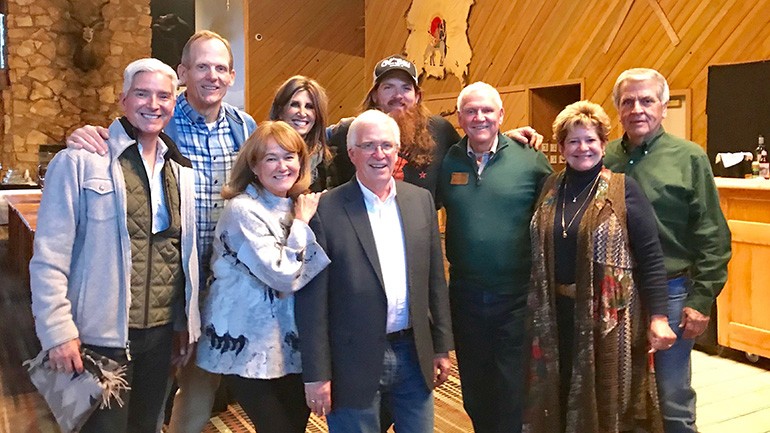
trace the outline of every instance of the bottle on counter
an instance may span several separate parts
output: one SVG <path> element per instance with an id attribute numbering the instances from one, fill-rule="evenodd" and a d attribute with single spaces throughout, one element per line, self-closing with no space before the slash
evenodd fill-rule
<path id="1" fill-rule="evenodd" d="M 757 160 L 759 164 L 759 176 L 766 179 L 770 179 L 770 162 L 768 158 L 767 150 L 764 143 L 764 137 L 761 135 L 759 135 L 758 140 L 758 145 L 756 149 Z"/>

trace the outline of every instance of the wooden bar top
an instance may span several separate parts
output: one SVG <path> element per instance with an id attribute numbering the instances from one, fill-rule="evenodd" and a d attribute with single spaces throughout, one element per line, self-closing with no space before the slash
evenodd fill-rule
<path id="1" fill-rule="evenodd" d="M 20 274 L 24 282 L 29 283 L 29 274 L 28 265 L 33 253 L 34 234 L 36 230 L 37 218 L 41 197 L 41 193 L 33 193 L 29 194 L 24 194 L 10 195 L 5 198 L 8 204 L 8 227 L 10 252 L 9 257 L 11 268 Z"/>
<path id="2" fill-rule="evenodd" d="M 20 218 L 22 223 L 33 233 L 36 231 L 37 215 L 39 208 L 42 194 L 38 193 L 31 194 L 24 194 L 14 195 L 6 197 L 10 212 L 16 212 Z"/>
<path id="3" fill-rule="evenodd" d="M 760 190 L 770 190 L 770 181 L 763 178 L 757 178 L 745 179 L 737 178 L 715 177 L 715 183 L 718 188 L 735 189 Z"/>

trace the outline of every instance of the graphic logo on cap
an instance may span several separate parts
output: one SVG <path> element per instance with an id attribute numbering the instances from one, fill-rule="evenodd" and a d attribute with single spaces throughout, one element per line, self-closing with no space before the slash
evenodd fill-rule
<path id="1" fill-rule="evenodd" d="M 409 69 L 413 68 L 413 64 L 409 61 L 405 59 L 397 57 L 392 57 L 385 59 L 381 62 L 380 67 L 393 67 L 400 68 Z"/>
<path id="2" fill-rule="evenodd" d="M 415 85 L 418 85 L 418 77 L 415 65 L 410 61 L 399 56 L 391 56 L 380 61 L 375 68 L 374 73 L 374 77 L 375 83 L 388 72 L 398 70 L 406 72 L 414 82 Z"/>

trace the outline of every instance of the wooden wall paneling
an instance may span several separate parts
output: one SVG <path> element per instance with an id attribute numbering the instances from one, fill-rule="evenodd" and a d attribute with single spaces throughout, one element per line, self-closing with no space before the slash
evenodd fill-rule
<path id="1" fill-rule="evenodd" d="M 695 115 L 693 119 L 693 140 L 699 143 L 706 143 L 706 129 L 707 121 L 705 112 L 707 92 L 707 66 L 712 64 L 731 63 L 737 60 L 747 61 L 752 60 L 759 60 L 768 55 L 768 50 L 762 54 L 753 50 L 746 54 L 739 54 L 744 44 L 751 47 L 750 39 L 743 35 L 748 31 L 754 33 L 752 27 L 756 25 L 763 26 L 767 23 L 752 22 L 754 14 L 759 13 L 757 9 L 758 4 L 751 9 L 747 9 L 743 3 L 740 8 L 733 8 L 730 13 L 734 10 L 737 17 L 731 17 L 732 25 L 725 24 L 725 27 L 732 28 L 731 32 L 725 34 L 725 41 L 715 47 L 713 41 L 704 43 L 704 46 L 713 47 L 712 53 L 699 72 L 693 88 L 695 92 L 693 99 L 693 111 Z M 770 6 L 767 1 L 763 1 L 765 7 Z M 761 27 L 756 31 L 762 31 Z M 718 40 L 714 35 L 713 39 Z M 728 21 L 726 17 L 723 21 Z"/>
<path id="2" fill-rule="evenodd" d="M 551 0 L 544 2 L 535 2 L 530 8 L 535 13 L 520 15 L 519 20 L 531 21 L 530 30 L 522 37 L 519 50 L 511 58 L 511 64 L 517 64 L 517 68 L 509 68 L 500 75 L 501 82 L 508 84 L 519 82 L 530 83 L 544 81 L 553 81 L 552 77 L 545 75 L 540 66 L 545 58 L 551 55 L 550 41 L 564 33 L 563 29 L 560 24 L 550 19 L 562 9 L 564 3 L 560 0 Z"/>
<path id="3" fill-rule="evenodd" d="M 747 7 L 746 3 L 737 2 L 721 20 L 722 24 L 716 27 L 710 38 L 701 45 L 701 49 L 710 54 L 708 58 L 700 59 L 691 57 L 681 63 L 693 64 L 689 68 L 697 75 L 691 86 L 694 92 L 692 105 L 693 109 L 692 140 L 702 145 L 706 144 L 707 130 L 706 108 L 707 88 L 707 69 L 708 65 L 735 61 L 742 58 L 746 61 L 759 59 L 750 59 L 748 55 L 735 55 L 736 51 L 743 47 L 747 40 L 740 36 L 752 26 L 747 25 L 747 21 L 751 21 L 751 16 L 756 13 L 756 4 L 753 9 Z M 733 31 L 720 30 L 720 26 Z M 714 41 L 722 41 L 715 45 Z M 754 57 L 759 53 L 750 55 Z M 768 6 L 767 2 L 761 2 Z M 769 55 L 766 51 L 765 56 Z"/>
<path id="4" fill-rule="evenodd" d="M 375 0 L 366 0 L 365 33 L 365 70 L 361 72 L 366 75 L 371 86 L 372 73 L 377 61 L 389 55 L 402 53 L 408 34 L 406 26 L 406 14 L 411 4 L 411 0 L 391 0 L 387 1 Z"/>
<path id="5" fill-rule="evenodd" d="M 567 52 L 562 60 L 570 64 L 567 73 L 573 77 L 584 77 L 591 76 L 595 78 L 594 82 L 588 82 L 585 89 L 587 98 L 592 98 L 593 94 L 592 88 L 598 86 L 602 77 L 597 77 L 588 73 L 589 68 L 598 66 L 596 62 L 601 62 L 605 63 L 604 70 L 613 63 L 609 61 L 608 55 L 602 53 L 602 47 L 609 28 L 617 18 L 624 0 L 615 0 L 611 5 L 600 2 L 598 9 L 603 9 L 604 13 L 597 19 L 596 13 L 583 17 L 587 22 L 595 28 L 586 39 L 585 35 L 576 35 L 575 39 L 582 45 L 582 49 L 575 53 L 571 53 Z"/>
<path id="6" fill-rule="evenodd" d="M 607 53 L 615 40 L 616 37 L 627 18 L 631 8 L 635 0 L 626 0 L 623 5 L 619 12 L 615 18 L 614 23 L 602 46 L 602 52 Z"/>
<path id="7" fill-rule="evenodd" d="M 543 7 L 539 16 L 543 16 L 543 26 L 539 32 L 530 32 L 533 37 L 530 44 L 525 39 L 525 46 L 538 46 L 539 50 L 525 49 L 524 54 L 522 68 L 519 73 L 523 79 L 530 83 L 561 80 L 568 77 L 554 75 L 547 65 L 552 65 L 556 63 L 545 61 L 541 53 L 552 53 L 553 58 L 560 58 L 559 52 L 569 40 L 582 39 L 582 35 L 574 35 L 574 22 L 570 19 L 566 20 L 562 17 L 574 17 L 583 6 L 581 2 L 557 0 L 551 7 Z"/>
<path id="8" fill-rule="evenodd" d="M 574 74 L 575 66 L 597 42 L 597 38 L 601 39 L 600 35 L 606 36 L 606 29 L 612 8 L 606 6 L 607 1 L 593 0 L 578 11 L 572 22 L 568 22 L 559 29 L 550 29 L 556 32 L 565 32 L 566 36 L 554 55 L 554 59 L 560 59 L 559 61 L 545 62 L 540 66 L 545 70 L 542 76 L 557 78 L 568 78 L 581 76 Z M 598 9 L 603 11 L 598 23 L 590 18 L 596 15 Z"/>
<path id="9" fill-rule="evenodd" d="M 243 17 L 242 15 L 244 34 L 244 57 L 243 61 L 244 67 L 244 77 L 236 77 L 236 80 L 243 80 L 244 96 L 244 110 L 248 112 L 250 96 L 252 92 L 249 88 L 249 72 L 250 68 L 249 63 L 250 56 L 249 51 L 250 39 L 253 39 L 254 35 L 250 31 L 249 27 L 250 19 L 250 12 L 248 9 L 248 0 L 241 0 L 242 5 Z"/>
<path id="10" fill-rule="evenodd" d="M 671 42 L 674 46 L 678 45 L 680 41 L 677 31 L 673 27 L 665 11 L 661 7 L 657 0 L 648 0 L 647 3 L 652 9 L 665 31 Z"/>
<path id="11" fill-rule="evenodd" d="M 571 79 L 584 79 L 583 98 L 600 103 L 611 116 L 614 138 L 622 133 L 611 97 L 612 88 L 619 73 L 631 67 L 654 67 L 667 77 L 672 88 L 690 91 L 691 140 L 706 145 L 706 116 L 705 112 L 707 69 L 710 64 L 752 61 L 770 58 L 770 28 L 765 11 L 770 10 L 770 0 L 720 0 L 701 1 L 657 0 L 680 41 L 675 47 L 658 16 L 647 1 L 638 0 L 634 2 L 607 53 L 602 53 L 602 46 L 612 26 L 623 10 L 626 0 L 586 0 L 582 2 L 562 0 L 489 0 L 472 5 L 468 35 L 473 54 L 467 82 L 481 80 L 500 88 L 508 86 L 534 86 Z M 377 19 L 367 16 L 367 48 L 366 59 L 380 58 L 383 50 L 390 52 L 401 49 L 407 36 L 402 15 L 410 5 L 408 0 L 367 0 L 367 14 L 373 10 L 379 15 Z M 453 76 L 443 80 L 427 79 L 423 86 L 426 95 L 459 92 L 459 82 Z M 512 102 L 506 102 L 506 120 L 514 120 Z"/>
<path id="12" fill-rule="evenodd" d="M 756 9 L 764 7 L 757 2 L 724 2 L 715 7 L 714 2 L 709 2 L 708 15 L 698 20 L 706 25 L 694 26 L 691 31 L 698 34 L 697 40 L 689 46 L 687 51 L 679 58 L 672 56 L 671 61 L 679 60 L 671 73 L 673 85 L 681 87 L 688 86 L 693 89 L 693 96 L 691 104 L 693 113 L 692 120 L 692 140 L 704 145 L 706 140 L 706 115 L 705 111 L 706 99 L 707 69 L 708 65 L 716 63 L 720 51 L 729 52 L 731 57 L 738 51 L 744 47 L 753 47 L 743 32 L 748 31 L 762 32 L 762 24 L 758 23 L 759 29 L 747 22 L 758 13 L 762 14 Z M 731 39 L 741 41 L 738 46 L 729 48 Z M 748 55 L 736 55 L 749 61 Z"/>
<path id="13" fill-rule="evenodd" d="M 767 59 L 767 52 L 761 53 L 757 51 L 757 45 L 748 44 L 753 41 L 767 40 L 767 32 L 770 24 L 767 11 L 770 6 L 770 0 L 740 3 L 740 7 L 735 13 L 742 14 L 742 18 L 738 20 L 733 32 L 728 33 L 724 42 L 720 44 L 712 60 L 714 63 L 743 62 L 751 60 Z M 731 9 L 728 17 L 734 13 Z"/>
<path id="14" fill-rule="evenodd" d="M 667 46 L 670 42 L 651 9 L 644 2 L 636 1 L 633 6 L 626 21 L 622 27 L 619 34 L 608 53 L 611 57 L 607 60 L 609 65 L 614 65 L 613 69 L 607 69 L 605 65 L 601 64 L 601 52 L 594 55 L 598 61 L 594 62 L 595 68 L 604 69 L 608 80 L 614 82 L 618 74 L 628 68 L 650 65 L 651 52 L 660 46 Z M 586 76 L 593 76 L 589 72 Z"/>
<path id="15" fill-rule="evenodd" d="M 432 114 L 441 116 L 452 124 L 455 129 L 461 137 L 465 135 L 459 124 L 457 115 L 456 104 L 457 93 L 443 93 L 425 98 L 423 102 L 425 106 Z"/>
<path id="16" fill-rule="evenodd" d="M 682 43 L 682 39 L 687 33 L 683 28 L 684 23 L 687 21 L 687 17 L 692 15 L 692 11 L 702 2 L 670 2 L 658 4 L 656 8 L 648 2 L 641 2 L 641 6 L 649 16 L 650 23 L 649 30 L 653 30 L 656 40 L 656 45 L 651 50 L 652 56 L 647 59 L 647 65 L 654 68 L 657 62 L 668 53 L 676 50 L 685 49 L 686 44 Z"/>
<path id="17" fill-rule="evenodd" d="M 606 36 L 606 30 L 611 22 L 611 17 L 613 17 L 614 7 L 607 7 L 606 2 L 599 0 L 601 6 L 597 6 L 596 2 L 590 3 L 580 20 L 583 24 L 591 29 L 587 39 L 573 38 L 573 50 L 568 50 L 557 56 L 566 67 L 561 74 L 566 77 L 583 76 L 576 71 L 584 68 L 588 61 L 587 59 L 589 51 L 593 52 L 600 45 L 602 36 Z M 590 17 L 595 15 L 597 9 L 604 10 L 598 22 L 591 21 Z M 615 0 L 614 3 L 616 6 L 619 0 Z M 582 34 L 586 34 L 584 29 Z"/>
<path id="18" fill-rule="evenodd" d="M 525 126 L 529 124 L 529 119 L 527 107 L 528 96 L 527 89 L 522 87 L 514 88 L 509 87 L 500 89 L 501 99 L 503 100 L 504 114 L 503 123 L 501 127 L 502 131 L 513 129 L 521 126 Z"/>
<path id="19" fill-rule="evenodd" d="M 680 107 L 675 107 L 670 102 L 667 112 L 667 116 L 663 121 L 664 128 L 668 132 L 681 137 L 687 140 L 691 140 L 691 117 L 692 111 L 691 107 L 692 93 L 691 89 L 676 90 L 670 89 L 670 101 L 678 101 Z M 674 121 L 682 123 L 675 124 L 670 127 L 667 124 Z M 679 129 L 683 129 L 683 133 L 675 133 Z"/>
<path id="20" fill-rule="evenodd" d="M 316 79 L 327 91 L 329 98 L 329 119 L 334 122 L 341 117 L 355 114 L 358 110 L 365 82 L 361 73 L 363 69 L 365 45 L 364 40 L 364 0 L 322 0 L 311 2 L 296 0 L 285 0 L 280 2 L 245 2 L 247 70 L 247 110 L 259 120 L 267 118 L 274 91 L 281 82 L 293 75 L 300 74 Z M 256 33 L 262 34 L 262 40 L 258 42 L 253 38 Z"/>
<path id="21" fill-rule="evenodd" d="M 703 9 L 704 14 L 700 18 L 695 25 L 691 27 L 689 33 L 698 35 L 692 42 L 688 41 L 687 50 L 681 53 L 675 51 L 665 63 L 666 69 L 671 71 L 672 81 L 678 81 L 677 86 L 682 88 L 681 84 L 686 83 L 691 84 L 703 68 L 707 66 L 717 51 L 719 45 L 713 43 L 714 40 L 726 40 L 744 18 L 745 12 L 737 8 L 731 8 L 728 13 L 723 9 L 711 8 Z"/>
<path id="22" fill-rule="evenodd" d="M 459 127 L 457 120 L 456 99 L 458 94 L 454 93 L 445 93 L 427 97 L 423 99 L 424 106 L 429 110 L 431 114 L 442 116 L 448 120 L 457 127 Z"/>
<path id="23" fill-rule="evenodd" d="M 600 53 L 595 52 L 595 58 L 592 62 L 593 67 L 597 72 L 589 71 L 585 73 L 586 78 L 603 73 L 602 79 L 588 84 L 587 97 L 595 102 L 602 104 L 606 111 L 613 117 L 613 127 L 611 138 L 619 137 L 622 133 L 622 128 L 619 124 L 611 93 L 616 78 L 623 70 L 633 67 L 652 67 L 657 58 L 668 48 L 673 46 L 668 36 L 650 7 L 644 2 L 636 2 L 618 36 L 608 54 L 614 58 L 607 63 L 616 65 L 612 68 L 604 67 L 604 72 L 598 72 L 602 67 Z M 679 21 L 674 17 L 675 12 L 664 8 L 675 29 L 679 32 Z M 665 76 L 668 72 L 660 70 Z"/>
<path id="24" fill-rule="evenodd" d="M 501 69 L 489 69 L 483 72 L 483 80 L 497 81 L 498 85 L 506 85 L 519 83 L 531 82 L 525 72 L 532 65 L 527 63 L 532 61 L 530 55 L 537 50 L 537 64 L 547 57 L 547 53 L 542 47 L 535 44 L 535 40 L 540 33 L 549 28 L 547 21 L 548 13 L 555 0 L 546 1 L 528 1 L 520 14 L 517 13 L 511 25 L 518 27 L 514 33 L 507 41 L 495 41 L 504 47 L 512 43 L 517 48 L 513 50 L 506 49 L 491 53 L 494 57 L 494 63 L 508 66 Z M 487 34 L 486 38 L 494 38 L 499 36 Z M 471 26 L 481 24 L 472 21 Z M 483 43 L 482 47 L 489 43 Z"/>
<path id="25" fill-rule="evenodd" d="M 518 70 L 521 64 L 514 60 L 514 54 L 524 49 L 522 45 L 524 37 L 530 32 L 534 23 L 522 19 L 522 17 L 531 16 L 538 8 L 537 1 L 521 0 L 501 3 L 499 8 L 480 8 L 477 3 L 471 8 L 467 36 L 473 52 L 473 56 L 469 70 L 468 81 L 490 80 L 490 77 L 501 77 L 507 70 Z M 504 79 L 500 79 L 496 85 L 508 84 Z"/>
<path id="26" fill-rule="evenodd" d="M 673 76 L 678 73 L 677 66 L 688 64 L 680 61 L 687 59 L 690 56 L 707 56 L 706 51 L 699 49 L 704 40 L 708 40 L 708 35 L 712 33 L 713 27 L 719 24 L 721 19 L 720 10 L 713 2 L 695 2 L 696 6 L 694 10 L 681 14 L 685 19 L 683 24 L 679 28 L 682 35 L 682 42 L 678 47 L 668 46 L 664 54 L 657 62 L 653 63 L 651 67 L 661 70 L 669 70 Z M 679 25 L 679 16 L 675 17 L 676 25 Z M 678 2 L 683 4 L 688 2 Z M 726 9 L 721 11 L 726 13 Z"/>
<path id="27" fill-rule="evenodd" d="M 577 75 L 586 78 L 586 89 L 585 94 L 586 98 L 603 105 L 606 111 L 612 105 L 609 96 L 615 80 L 621 71 L 639 65 L 639 54 L 629 47 L 633 42 L 635 35 L 640 34 L 648 18 L 638 12 L 636 5 L 631 10 L 607 54 L 601 52 L 603 42 L 601 38 L 593 43 L 594 49 L 587 53 L 587 61 L 584 67 L 573 72 Z M 623 5 L 618 3 L 612 13 L 609 22 L 620 13 Z"/>

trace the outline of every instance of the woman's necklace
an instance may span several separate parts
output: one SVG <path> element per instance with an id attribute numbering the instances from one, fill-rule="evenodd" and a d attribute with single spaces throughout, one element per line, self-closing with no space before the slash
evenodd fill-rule
<path id="1" fill-rule="evenodd" d="M 592 183 L 588 183 L 578 194 L 573 196 L 572 201 L 572 203 L 576 203 L 578 197 L 580 197 L 589 187 L 590 185 L 592 188 Z M 566 176 L 565 174 L 565 198 L 566 196 Z"/>
<path id="2" fill-rule="evenodd" d="M 568 235 L 568 230 L 572 225 L 576 218 L 587 204 L 591 197 L 594 189 L 598 182 L 600 172 L 595 178 L 594 181 L 589 184 L 576 196 L 574 196 L 573 203 L 577 201 L 575 200 L 590 186 L 589 192 L 576 212 L 570 220 L 568 224 L 565 224 L 566 201 L 567 189 L 567 176 L 564 177 L 564 192 L 562 200 L 561 225 L 562 227 L 562 237 L 566 239 Z"/>

